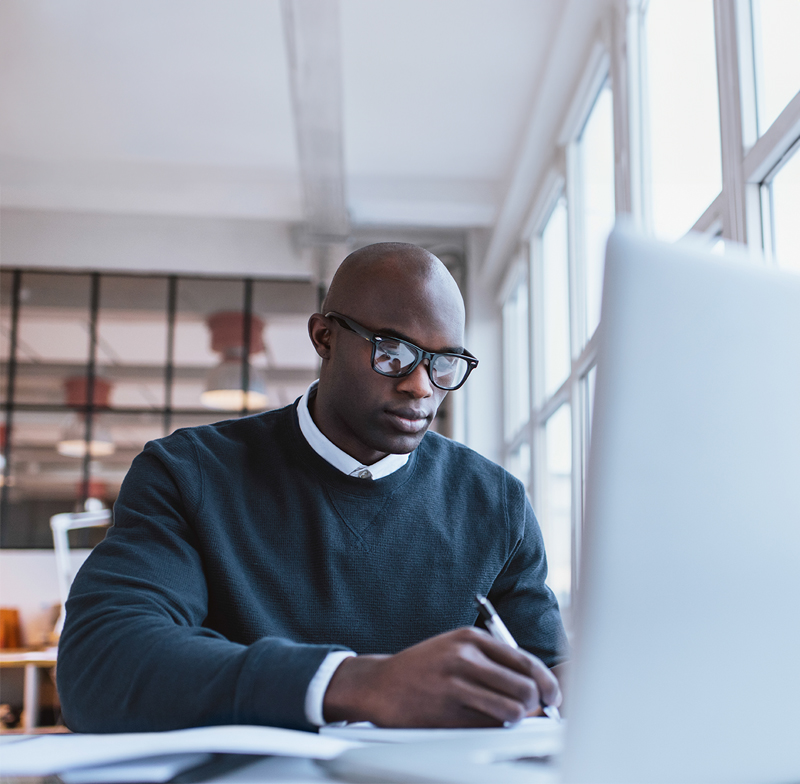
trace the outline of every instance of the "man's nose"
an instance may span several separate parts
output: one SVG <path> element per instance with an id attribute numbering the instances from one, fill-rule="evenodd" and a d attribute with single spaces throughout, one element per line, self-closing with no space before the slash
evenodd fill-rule
<path id="1" fill-rule="evenodd" d="M 423 360 L 410 374 L 399 379 L 397 387 L 399 391 L 407 393 L 411 395 L 415 398 L 426 398 L 432 396 L 434 388 L 429 376 L 427 360 Z"/>

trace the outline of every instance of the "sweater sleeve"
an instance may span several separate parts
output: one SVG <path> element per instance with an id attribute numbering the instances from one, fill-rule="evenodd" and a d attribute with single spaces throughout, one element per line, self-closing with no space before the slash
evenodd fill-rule
<path id="1" fill-rule="evenodd" d="M 124 482 L 114 510 L 114 524 L 105 540 L 95 548 L 77 575 L 68 599 L 66 624 L 59 646 L 57 679 L 64 719 L 69 728 L 81 732 L 157 731 L 216 724 L 259 724 L 313 730 L 304 712 L 308 684 L 327 655 L 340 646 L 298 644 L 282 638 L 264 637 L 247 646 L 233 642 L 203 625 L 208 609 L 208 592 L 200 549 L 188 520 L 200 499 L 175 477 L 195 467 L 191 447 L 167 463 L 152 444 L 134 462 Z"/>
<path id="2" fill-rule="evenodd" d="M 510 556 L 495 581 L 489 595 L 490 600 L 521 647 L 543 660 L 546 665 L 551 667 L 566 660 L 568 656 L 568 644 L 556 597 L 546 584 L 547 562 L 541 530 L 530 503 L 520 482 L 506 473 L 506 510 L 508 521 Z"/>

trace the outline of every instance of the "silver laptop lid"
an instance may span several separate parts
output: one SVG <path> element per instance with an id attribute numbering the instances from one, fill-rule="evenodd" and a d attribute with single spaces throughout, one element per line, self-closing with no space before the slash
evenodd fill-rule
<path id="1" fill-rule="evenodd" d="M 800 276 L 678 245 L 664 245 L 616 231 L 608 242 L 587 496 L 587 528 L 582 556 L 578 634 L 571 682 L 565 773 L 568 782 L 786 781 L 800 779 Z"/>

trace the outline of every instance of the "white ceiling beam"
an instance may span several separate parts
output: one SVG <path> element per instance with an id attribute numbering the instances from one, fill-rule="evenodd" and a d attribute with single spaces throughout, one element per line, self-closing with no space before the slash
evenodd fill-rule
<path id="1" fill-rule="evenodd" d="M 344 239 L 349 234 L 349 218 L 346 206 L 343 151 L 342 69 L 339 0 L 282 0 L 282 6 L 299 160 L 305 198 L 307 239 L 324 243 Z"/>

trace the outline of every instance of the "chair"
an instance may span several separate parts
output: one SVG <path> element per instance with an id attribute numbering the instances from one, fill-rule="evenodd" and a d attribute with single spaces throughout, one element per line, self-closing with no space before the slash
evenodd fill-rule
<path id="1" fill-rule="evenodd" d="M 55 638 L 59 637 L 63 629 L 66 613 L 66 603 L 74 576 L 70 555 L 70 548 L 68 536 L 68 531 L 91 527 L 109 527 L 111 523 L 111 512 L 108 508 L 85 512 L 56 514 L 49 520 L 53 536 L 59 592 L 61 603 L 61 610 L 54 631 Z"/>
<path id="2" fill-rule="evenodd" d="M 111 525 L 111 512 L 107 508 L 79 513 L 64 513 L 55 515 L 49 520 L 53 536 L 59 592 L 61 601 L 61 609 L 54 631 L 54 638 L 58 638 L 62 632 L 66 614 L 65 605 L 74 576 L 70 556 L 68 533 L 71 530 L 90 527 L 107 527 Z M 42 669 L 52 670 L 57 661 L 57 650 L 52 647 L 45 650 L 25 649 L 14 651 L 0 651 L 0 668 L 13 667 L 24 667 L 23 716 L 22 720 L 23 730 L 28 733 L 34 732 L 39 722 L 39 687 L 40 673 Z"/>

